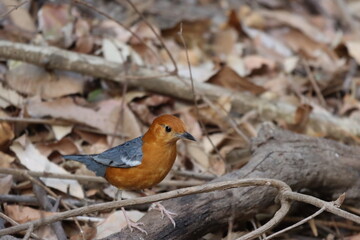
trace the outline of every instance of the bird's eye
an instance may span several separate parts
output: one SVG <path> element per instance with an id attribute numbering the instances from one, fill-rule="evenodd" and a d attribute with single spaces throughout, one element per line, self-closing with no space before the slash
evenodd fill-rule
<path id="1" fill-rule="evenodd" d="M 166 126 L 165 127 L 166 132 L 171 132 L 172 129 L 170 128 L 172 127 Z"/>

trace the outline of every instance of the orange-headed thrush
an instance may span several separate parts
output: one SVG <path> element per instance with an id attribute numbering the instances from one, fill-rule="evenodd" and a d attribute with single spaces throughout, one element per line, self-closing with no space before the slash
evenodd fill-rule
<path id="1" fill-rule="evenodd" d="M 99 176 L 103 177 L 111 184 L 122 190 L 140 190 L 154 186 L 163 180 L 172 167 L 177 155 L 176 142 L 180 139 L 186 139 L 194 141 L 196 140 L 190 133 L 186 132 L 184 123 L 177 117 L 170 115 L 162 115 L 155 119 L 148 130 L 144 135 L 126 142 L 118 146 L 109 149 L 99 154 L 85 155 L 65 155 L 64 158 L 81 162 L 85 164 L 87 168 L 95 172 Z M 141 223 L 136 223 L 129 220 L 127 216 L 124 208 L 122 208 L 125 217 L 130 230 L 134 227 L 145 233 L 147 232 L 140 227 Z M 163 216 L 167 215 L 175 227 L 175 222 L 171 216 L 175 214 L 168 211 L 159 203 L 156 203 Z"/>

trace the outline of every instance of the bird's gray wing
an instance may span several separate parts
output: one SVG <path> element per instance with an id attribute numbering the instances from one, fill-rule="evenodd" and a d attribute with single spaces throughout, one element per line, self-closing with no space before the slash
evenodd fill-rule
<path id="1" fill-rule="evenodd" d="M 142 149 L 142 136 L 134 139 L 112 148 L 102 153 L 98 154 L 91 155 L 92 159 L 97 162 L 103 165 L 112 167 L 125 168 L 129 168 L 140 165 L 142 161 L 143 154 Z"/>

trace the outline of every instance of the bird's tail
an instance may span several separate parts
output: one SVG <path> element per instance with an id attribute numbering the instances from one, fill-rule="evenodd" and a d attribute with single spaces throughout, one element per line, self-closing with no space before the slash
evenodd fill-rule
<path id="1" fill-rule="evenodd" d="M 106 166 L 95 161 L 92 157 L 92 155 L 63 155 L 64 159 L 77 161 L 82 163 L 86 165 L 88 169 L 89 169 L 95 172 L 97 176 L 101 176 L 104 177 L 105 175 L 106 170 Z"/>

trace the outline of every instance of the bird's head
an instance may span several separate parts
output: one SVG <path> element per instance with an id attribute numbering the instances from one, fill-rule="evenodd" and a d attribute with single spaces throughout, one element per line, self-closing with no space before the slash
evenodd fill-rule
<path id="1" fill-rule="evenodd" d="M 194 137 L 189 133 L 185 131 L 185 125 L 182 120 L 172 115 L 167 114 L 158 117 L 154 120 L 145 136 L 148 135 L 148 137 L 152 137 L 159 141 L 167 143 L 176 143 L 177 140 L 182 139 L 186 139 L 194 141 L 196 141 Z"/>

